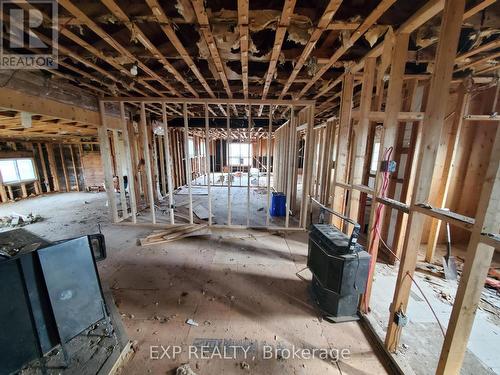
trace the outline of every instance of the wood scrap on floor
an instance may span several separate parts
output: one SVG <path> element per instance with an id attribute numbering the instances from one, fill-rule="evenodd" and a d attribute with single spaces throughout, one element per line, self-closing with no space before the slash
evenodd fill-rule
<path id="1" fill-rule="evenodd" d="M 209 216 L 209 212 L 207 208 L 200 204 L 197 205 L 193 207 L 193 212 L 199 219 L 204 220 L 208 220 Z M 214 217 L 213 213 L 212 215 L 211 214 L 212 218 Z"/>
<path id="2" fill-rule="evenodd" d="M 208 195 L 208 188 L 206 187 L 193 187 L 195 186 L 191 187 L 191 195 Z M 179 190 L 174 193 L 177 195 L 189 195 L 189 188 L 184 186 L 179 189 Z"/>
<path id="3" fill-rule="evenodd" d="M 159 244 L 167 243 L 173 241 L 178 240 L 182 238 L 194 236 L 198 236 L 211 234 L 210 228 L 205 224 L 188 224 L 184 225 L 176 226 L 163 230 L 156 230 L 146 237 L 140 239 L 141 246 L 145 246 Z"/>

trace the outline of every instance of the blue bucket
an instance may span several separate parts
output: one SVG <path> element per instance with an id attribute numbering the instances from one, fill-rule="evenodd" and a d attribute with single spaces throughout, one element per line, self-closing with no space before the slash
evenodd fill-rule
<path id="1" fill-rule="evenodd" d="M 272 193 L 270 210 L 270 216 L 275 217 L 281 217 L 286 216 L 286 196 L 284 193 L 280 192 L 274 192 Z"/>

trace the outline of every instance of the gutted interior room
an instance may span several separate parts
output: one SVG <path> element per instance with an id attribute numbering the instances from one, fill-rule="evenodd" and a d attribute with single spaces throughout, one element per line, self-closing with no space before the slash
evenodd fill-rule
<path id="1" fill-rule="evenodd" d="M 314 374 L 500 374 L 500 115 L 500 6 L 496 0 L 170 0 L 0 0 L 1 41 L 0 52 L 0 374 Z"/>

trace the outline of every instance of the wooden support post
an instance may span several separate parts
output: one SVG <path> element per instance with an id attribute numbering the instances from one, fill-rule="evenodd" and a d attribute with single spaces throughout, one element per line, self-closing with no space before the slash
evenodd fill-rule
<path id="1" fill-rule="evenodd" d="M 4 203 L 8 201 L 8 198 L 7 193 L 5 187 L 4 183 L 0 184 L 0 196 L 2 203 Z"/>
<path id="2" fill-rule="evenodd" d="M 4 203 L 8 201 L 8 199 L 6 189 L 4 184 L 3 183 L 3 178 L 0 170 L 0 196 L 2 203 Z"/>
<path id="3" fill-rule="evenodd" d="M 418 159 L 414 192 L 411 202 L 411 207 L 417 203 L 424 203 L 428 200 L 431 187 L 431 183 L 437 150 L 444 122 L 446 107 L 442 104 L 447 102 L 457 48 L 465 5 L 465 0 L 446 0 L 442 20 L 434 70 L 432 75 L 423 126 L 422 145 Z M 394 352 L 398 345 L 402 328 L 395 323 L 395 314 L 400 311 L 406 312 L 414 272 L 425 219 L 424 215 L 411 209 L 408 220 L 408 230 L 406 231 L 400 266 L 393 298 L 385 343 L 386 347 L 389 351 Z"/>
<path id="4" fill-rule="evenodd" d="M 291 202 L 292 184 L 294 163 L 294 140 L 297 132 L 295 128 L 294 113 L 294 108 L 292 105 L 290 108 L 290 117 L 288 126 L 289 130 L 288 132 L 289 136 L 286 141 L 289 145 L 288 150 L 288 163 L 286 167 L 287 171 L 286 194 L 286 206 L 285 227 L 288 228 L 289 226 L 289 219 L 291 207 Z"/>
<path id="5" fill-rule="evenodd" d="M 81 172 L 81 174 L 83 185 L 82 184 L 83 190 L 85 190 L 85 186 L 86 186 L 84 169 L 83 160 L 83 155 L 84 153 L 82 143 L 78 144 L 78 156 Z"/>
<path id="6" fill-rule="evenodd" d="M 500 226 L 500 130 L 497 125 L 496 133 L 486 174 L 482 187 L 477 208 L 475 221 L 467 249 L 465 262 L 460 280 L 441 353 L 436 374 L 459 374 L 463 361 L 476 313 L 495 249 L 491 246 L 480 242 L 481 233 L 497 233 Z"/>
<path id="7" fill-rule="evenodd" d="M 13 192 L 12 187 L 11 185 L 7 185 L 7 187 L 8 195 L 11 201 L 14 201 L 14 197 L 15 199 Z"/>
<path id="8" fill-rule="evenodd" d="M 169 202 L 170 223 L 173 224 L 175 223 L 174 214 L 174 208 L 173 191 L 174 189 L 172 179 L 172 163 L 170 151 L 170 144 L 168 123 L 167 120 L 166 107 L 165 103 L 162 103 L 162 115 L 163 121 L 165 142 L 164 143 L 164 150 L 166 162 L 167 183 L 168 190 Z"/>
<path id="9" fill-rule="evenodd" d="M 247 156 L 248 162 L 247 185 L 247 215 L 246 225 L 248 229 L 250 226 L 250 192 L 251 176 L 250 172 L 252 167 L 251 156 L 252 141 L 251 137 L 252 121 L 252 107 L 253 106 L 249 105 L 248 118 L 248 145 Z"/>
<path id="10" fill-rule="evenodd" d="M 159 137 L 159 148 L 158 146 L 159 155 L 160 171 L 161 177 L 160 182 L 161 180 L 161 185 L 162 195 L 166 196 L 167 192 L 166 172 L 165 159 L 165 135 Z"/>
<path id="11" fill-rule="evenodd" d="M 454 167 L 455 156 L 458 148 L 464 117 L 467 113 L 470 95 L 462 84 L 457 105 L 457 110 L 454 117 L 452 126 L 448 135 L 446 151 L 443 156 L 444 160 L 444 164 L 441 172 L 439 176 L 435 176 L 438 183 L 434 206 L 445 207 Z M 441 221 L 436 219 L 432 219 L 427 245 L 426 253 L 425 262 L 432 262 L 441 226 Z"/>
<path id="12" fill-rule="evenodd" d="M 122 129 L 122 133 L 124 144 L 124 150 L 127 169 L 127 180 L 128 186 L 131 215 L 133 224 L 137 222 L 137 213 L 136 190 L 136 182 L 135 175 L 133 167 L 132 152 L 132 146 L 130 142 L 130 135 L 128 129 L 129 129 L 125 115 L 125 110 L 123 101 L 120 104 L 120 117 Z"/>
<path id="13" fill-rule="evenodd" d="M 47 169 L 43 152 L 42 144 L 38 142 L 38 152 L 42 169 L 42 170 L 44 181 L 43 181 L 45 188 L 46 193 L 51 191 L 49 179 L 47 171 Z"/>
<path id="14" fill-rule="evenodd" d="M 27 198 L 28 195 L 27 192 L 26 184 L 23 183 L 20 185 L 22 194 L 22 198 Z"/>
<path id="15" fill-rule="evenodd" d="M 140 113 L 141 128 L 143 136 L 143 148 L 145 164 L 146 174 L 146 187 L 144 187 L 148 192 L 149 203 L 151 214 L 152 223 L 155 224 L 156 222 L 155 204 L 152 174 L 151 160 L 149 146 L 148 136 L 148 132 L 146 120 L 145 103 L 141 102 Z"/>
<path id="16" fill-rule="evenodd" d="M 314 106 L 310 105 L 308 108 L 308 115 L 306 135 L 306 143 L 304 153 L 305 157 L 303 167 L 302 187 L 303 191 L 300 218 L 300 227 L 306 229 L 308 221 L 308 212 L 310 196 L 310 182 L 312 174 L 313 164 L 314 138 L 313 134 L 314 122 Z"/>
<path id="17" fill-rule="evenodd" d="M 333 157 L 333 153 L 335 150 L 336 128 L 336 124 L 333 119 L 327 122 L 328 136 L 328 146 L 326 152 L 327 161 L 326 168 L 324 195 L 322 203 L 326 205 L 330 205 L 330 194 L 332 187 L 332 179 Z"/>
<path id="18" fill-rule="evenodd" d="M 79 182 L 79 178 L 76 166 L 73 149 L 72 145 L 71 144 L 69 145 L 71 156 L 72 166 L 74 174 L 76 186 L 77 191 L 79 192 L 80 190 Z"/>
<path id="19" fill-rule="evenodd" d="M 189 152 L 188 117 L 187 109 L 187 105 L 185 102 L 183 105 L 184 129 L 184 153 L 186 169 L 185 173 L 186 177 L 187 187 L 188 185 L 189 203 L 189 220 L 192 225 L 193 223 L 193 214 L 192 193 L 191 182 L 192 184 L 191 162 Z"/>
<path id="20" fill-rule="evenodd" d="M 46 146 L 49 164 L 50 174 L 52 179 L 52 183 L 54 191 L 60 191 L 59 178 L 58 179 L 57 167 L 54 154 L 53 145 L 49 143 L 46 143 Z"/>
<path id="21" fill-rule="evenodd" d="M 158 138 L 154 131 L 152 127 L 148 134 L 150 137 L 150 143 L 152 151 L 151 159 L 152 161 L 152 176 L 153 186 L 155 201 L 159 198 L 158 194 L 160 189 L 159 185 L 158 152 L 157 142 Z"/>
<path id="22" fill-rule="evenodd" d="M 363 181 L 363 175 L 368 158 L 366 154 L 370 121 L 368 117 L 371 108 L 376 64 L 376 58 L 371 57 L 366 59 L 364 67 L 360 104 L 360 115 L 358 123 L 355 129 L 354 144 L 354 160 L 351 179 L 351 186 L 361 185 Z M 354 189 L 350 192 L 349 207 L 349 216 L 352 220 L 357 221 L 359 213 L 361 191 Z"/>
<path id="23" fill-rule="evenodd" d="M 346 183 L 347 173 L 347 164 L 349 149 L 349 137 L 351 133 L 351 123 L 353 91 L 353 86 L 354 76 L 348 72 L 344 78 L 342 89 L 340 116 L 338 140 L 338 144 L 336 152 L 336 156 L 334 176 L 334 189 L 332 209 L 340 214 L 344 213 L 346 194 L 346 190 L 336 184 L 341 183 Z M 339 228 L 342 228 L 342 223 L 341 219 L 335 216 L 332 216 L 332 224 Z"/>
<path id="24" fill-rule="evenodd" d="M 66 166 L 63 152 L 63 148 L 62 144 L 59 144 L 59 148 L 61 163 L 64 176 L 66 192 L 72 191 L 71 190 L 70 183 L 69 181 L 68 174 Z"/>
<path id="25" fill-rule="evenodd" d="M 272 126 L 272 117 L 273 109 L 271 104 L 269 107 L 268 131 L 267 143 L 266 158 L 266 199 L 267 203 L 266 210 L 266 226 L 269 227 L 270 217 L 270 211 L 271 195 L 270 188 L 271 190 L 270 182 L 271 174 L 270 170 L 271 148 Z"/>
<path id="26" fill-rule="evenodd" d="M 385 151 L 394 148 L 398 129 L 398 114 L 401 109 L 403 81 L 409 38 L 409 34 L 399 34 L 396 38 L 392 59 L 392 63 L 386 105 L 385 110 L 386 114 L 383 131 L 381 136 L 379 153 L 375 181 L 375 194 L 373 195 L 369 226 L 368 239 L 368 251 L 371 255 L 369 274 L 366 290 L 362 297 L 360 306 L 363 312 L 368 312 L 374 273 L 378 253 L 380 237 L 380 230 L 382 223 L 384 211 L 384 206 L 376 200 L 384 184 L 383 174 L 380 170 L 381 163 L 384 159 Z"/>
<path id="27" fill-rule="evenodd" d="M 408 153 L 405 164 L 404 180 L 400 195 L 400 202 L 402 202 L 409 205 L 413 191 L 416 171 L 416 162 L 413 161 L 417 159 L 420 148 L 422 136 L 422 123 L 417 121 L 412 124 L 412 128 L 409 149 L 413 151 Z M 395 263 L 396 259 L 401 257 L 402 249 L 407 226 L 408 215 L 398 210 L 398 214 L 394 231 L 395 235 L 392 247 L 395 254 L 390 254 L 390 259 L 391 263 Z M 416 79 L 412 84 L 412 99 L 411 108 L 413 109 L 420 110 L 424 99 L 424 93 L 425 85 L 419 84 Z"/>
<path id="28" fill-rule="evenodd" d="M 212 203 L 211 190 L 210 171 L 209 148 L 210 143 L 209 126 L 209 121 L 208 104 L 205 104 L 205 170 L 207 177 L 208 204 L 208 225 L 211 226 L 212 224 Z"/>
<path id="29" fill-rule="evenodd" d="M 229 157 L 230 142 L 231 138 L 230 119 L 230 107 L 228 103 L 226 110 L 227 133 L 226 146 L 226 158 L 228 171 L 227 176 L 228 195 L 227 200 L 228 198 L 227 209 L 228 210 L 227 217 L 227 225 L 231 225 L 231 182 L 232 184 L 231 177 L 231 169 Z M 221 151 L 222 149 L 222 138 L 221 140 Z M 221 159 L 221 166 L 222 164 L 222 157 Z M 221 169 L 222 172 L 222 166 Z"/>
<path id="30" fill-rule="evenodd" d="M 114 146 L 116 163 L 116 176 L 118 179 L 118 184 L 120 192 L 120 200 L 122 212 L 122 219 L 128 218 L 128 208 L 125 189 L 123 174 L 123 166 L 124 156 L 122 152 L 122 148 L 120 142 L 119 135 L 117 130 L 112 130 L 112 137 Z"/>
<path id="31" fill-rule="evenodd" d="M 114 223 L 118 222 L 118 215 L 116 203 L 113 183 L 112 166 L 112 159 L 106 121 L 105 108 L 104 102 L 100 101 L 99 103 L 102 125 L 98 127 L 98 130 L 100 146 L 101 159 L 104 172 L 105 181 L 104 182 L 108 198 L 109 205 L 111 210 L 113 221 Z"/>

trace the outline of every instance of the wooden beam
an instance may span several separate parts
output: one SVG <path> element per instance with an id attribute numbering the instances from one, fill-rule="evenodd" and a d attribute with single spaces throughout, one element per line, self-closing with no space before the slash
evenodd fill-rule
<path id="1" fill-rule="evenodd" d="M 437 374 L 459 374 L 462 366 L 474 320 L 489 269 L 491 264 L 494 251 L 494 247 L 487 244 L 481 243 L 481 233 L 497 233 L 500 226 L 500 131 L 498 127 L 496 133 L 485 178 L 482 187 L 477 208 L 476 219 L 468 245 L 463 269 L 450 318 L 437 369 Z"/>
<path id="2" fill-rule="evenodd" d="M 466 52 L 459 55 L 456 59 L 457 62 L 466 60 L 467 59 L 474 55 L 494 49 L 499 48 L 500 46 L 500 40 L 498 39 L 491 42 L 484 44 Z"/>
<path id="3" fill-rule="evenodd" d="M 354 139 L 354 160 L 350 184 L 354 185 L 361 185 L 363 181 L 363 175 L 367 157 L 366 158 L 367 142 L 370 122 L 368 115 L 371 108 L 374 82 L 375 76 L 376 58 L 369 58 L 366 62 L 364 68 L 360 102 L 359 117 L 358 123 L 354 130 L 355 134 Z M 349 210 L 349 216 L 352 220 L 357 221 L 360 207 L 360 192 L 353 189 L 350 195 Z"/>
<path id="4" fill-rule="evenodd" d="M 41 163 L 45 189 L 46 193 L 51 191 L 49 178 L 48 176 L 47 169 L 43 152 L 42 143 L 38 143 L 38 152 L 40 163 Z"/>
<path id="5" fill-rule="evenodd" d="M 315 47 L 317 42 L 325 30 L 330 29 L 331 21 L 341 4 L 343 0 L 330 0 L 326 7 L 324 12 L 304 48 L 299 58 L 295 63 L 293 70 L 284 86 L 284 87 L 278 99 L 282 99 L 291 86 Z"/>
<path id="6" fill-rule="evenodd" d="M 441 37 L 438 43 L 435 66 L 430 85 L 426 108 L 426 115 L 423 126 L 422 145 L 417 164 L 414 192 L 412 199 L 412 205 L 416 202 L 426 202 L 429 196 L 437 149 L 447 109 L 441 104 L 447 101 L 462 22 L 465 5 L 465 0 L 446 0 L 440 32 Z M 391 306 L 391 311 L 385 343 L 388 350 L 392 352 L 396 350 L 402 330 L 396 323 L 395 316 L 399 311 L 406 312 L 412 282 L 409 276 L 413 276 L 417 259 L 418 250 L 421 240 L 425 217 L 418 212 L 410 211 L 408 222 L 408 229 L 406 233 L 394 296 Z"/>
<path id="7" fill-rule="evenodd" d="M 49 98 L 27 94 L 7 87 L 0 87 L 0 108 L 3 108 L 12 110 L 29 112 L 36 115 L 49 116 L 61 119 L 68 120 L 84 124 L 88 124 L 98 126 L 102 124 L 100 117 L 99 112 L 83 108 L 76 105 L 63 103 Z M 106 121 L 111 129 L 119 126 L 119 118 L 106 115 Z"/>
<path id="8" fill-rule="evenodd" d="M 385 113 L 386 113 L 385 119 L 380 141 L 380 146 L 377 165 L 377 170 L 375 178 L 375 191 L 378 196 L 381 192 L 384 183 L 384 172 L 380 171 L 381 163 L 385 160 L 386 154 L 390 149 L 394 150 L 398 130 L 399 126 L 397 116 L 401 109 L 403 88 L 403 77 L 405 69 L 409 38 L 409 34 L 399 34 L 396 38 L 391 61 L 392 61 Z M 369 311 L 369 306 L 373 280 L 379 247 L 381 227 L 383 223 L 384 206 L 373 198 L 370 216 L 368 239 L 368 251 L 371 257 L 369 276 L 366 289 L 361 301 L 361 308 L 365 313 Z M 393 160 L 392 153 L 390 160 Z"/>
<path id="9" fill-rule="evenodd" d="M 226 162 L 228 170 L 227 175 L 227 226 L 231 225 L 232 216 L 231 207 L 231 190 L 232 178 L 230 162 L 229 156 L 230 144 L 232 140 L 232 135 L 230 127 L 230 117 L 229 104 L 227 104 L 226 129 Z M 222 146 L 223 148 L 222 142 L 222 138 L 220 141 L 220 152 L 221 150 L 220 165 L 221 175 L 223 175 L 223 165 Z"/>
<path id="10" fill-rule="evenodd" d="M 303 107 L 316 104 L 314 100 L 290 100 L 268 99 L 263 100 L 261 99 L 227 98 L 228 99 L 210 98 L 176 98 L 172 97 L 168 98 L 148 97 L 106 97 L 101 99 L 106 102 L 114 102 L 139 103 L 143 102 L 148 103 L 167 103 L 184 104 L 184 103 L 191 104 L 219 104 L 223 105 L 227 104 L 234 105 L 273 105 L 280 106 L 293 105 L 299 107 Z"/>
<path id="11" fill-rule="evenodd" d="M 233 97 L 228 80 L 226 74 L 225 69 L 225 65 L 222 60 L 220 56 L 216 42 L 210 29 L 210 25 L 203 0 L 192 0 L 192 4 L 199 24 L 200 29 L 200 33 L 208 46 L 211 56 L 217 71 L 225 89 L 228 97 L 231 98 Z"/>
<path id="12" fill-rule="evenodd" d="M 300 92 L 297 96 L 299 98 L 303 96 L 323 75 L 327 71 L 334 65 L 345 52 L 349 50 L 360 37 L 383 15 L 388 8 L 394 4 L 395 0 L 382 0 L 377 6 L 366 18 L 356 31 L 353 32 L 348 41 L 339 48 L 336 51 L 330 58 L 326 64 L 321 67 L 317 73 L 313 76 L 309 82 Z"/>
<path id="13" fill-rule="evenodd" d="M 146 2 L 150 7 L 153 14 L 156 18 L 160 26 L 167 37 L 178 52 L 180 56 L 186 63 L 198 80 L 202 85 L 211 98 L 216 96 L 215 95 L 184 46 L 177 36 L 177 35 L 169 20 L 161 6 L 158 0 L 146 0 Z"/>
<path id="14" fill-rule="evenodd" d="M 124 23 L 131 33 L 132 37 L 134 37 L 154 56 L 163 67 L 195 97 L 199 97 L 198 93 L 193 88 L 184 78 L 172 65 L 149 39 L 144 32 L 140 29 L 138 25 L 130 21 L 129 17 L 127 15 L 114 0 L 100 0 L 112 13 L 119 20 Z M 184 96 L 176 90 L 172 85 L 168 84 L 167 88 L 176 96 Z"/>
<path id="15" fill-rule="evenodd" d="M 312 174 L 314 154 L 314 106 L 310 106 L 305 110 L 307 115 L 307 125 L 305 146 L 302 175 L 302 197 L 300 215 L 300 227 L 306 230 L 308 219 L 308 210 L 310 198 L 310 183 Z M 280 155 L 275 155 L 275 158 Z"/>
<path id="16" fill-rule="evenodd" d="M 400 201 L 406 204 L 410 204 L 414 183 L 416 171 L 416 160 L 418 156 L 420 148 L 422 136 L 422 123 L 418 122 L 414 122 L 412 126 L 409 149 L 405 163 L 404 180 L 400 194 Z M 401 256 L 403 242 L 407 227 L 408 216 L 398 211 L 394 233 L 396 234 L 392 244 L 393 251 L 396 253 L 391 255 L 390 260 L 394 261 Z M 423 101 L 425 101 L 425 86 L 416 81 L 411 82 L 409 90 L 412 100 L 410 110 L 421 110 Z"/>
<path id="17" fill-rule="evenodd" d="M 475 5 L 466 11 L 463 15 L 463 20 L 465 20 L 469 18 L 479 12 L 483 10 L 487 7 L 495 3 L 497 1 L 495 0 L 484 0 L 479 2 Z"/>
<path id="18" fill-rule="evenodd" d="M 286 189 L 286 206 L 285 223 L 285 227 L 288 228 L 289 226 L 289 218 L 291 210 L 292 194 L 292 184 L 295 167 L 294 163 L 296 150 L 296 145 L 295 140 L 297 135 L 296 128 L 295 130 L 296 124 L 294 110 L 293 105 L 290 110 L 290 117 L 288 127 L 288 139 L 285 140 L 288 144 L 288 164 L 286 167 L 287 172 Z"/>
<path id="19" fill-rule="evenodd" d="M 191 189 L 192 181 L 191 162 L 189 152 L 189 143 L 188 126 L 189 128 L 188 120 L 187 105 L 186 102 L 183 106 L 184 132 L 183 137 L 184 135 L 184 150 L 185 166 L 186 183 L 188 187 L 189 199 L 189 218 L 190 224 L 193 224 L 193 212 L 192 191 L 192 187 Z"/>
<path id="20" fill-rule="evenodd" d="M 66 192 L 70 192 L 71 190 L 68 174 L 65 162 L 65 157 L 64 159 L 62 144 L 59 144 L 59 148 L 61 163 L 62 169 L 63 171 L 65 184 Z"/>
<path id="21" fill-rule="evenodd" d="M 271 161 L 270 163 L 271 155 L 271 147 L 272 125 L 273 121 L 272 116 L 273 111 L 272 110 L 272 106 L 269 106 L 268 132 L 267 140 L 266 157 L 266 227 L 269 227 L 270 218 L 270 214 L 269 209 L 270 211 L 271 195 L 271 184 L 270 180 L 271 174 L 270 167 L 271 169 Z"/>
<path id="22" fill-rule="evenodd" d="M 209 116 L 208 105 L 205 105 L 205 174 L 207 178 L 208 205 L 208 225 L 211 226 L 212 224 L 212 201 L 211 190 L 210 169 L 210 156 L 209 147 L 210 143 L 209 122 Z"/>
<path id="23" fill-rule="evenodd" d="M 490 63 L 496 67 L 497 63 L 494 59 L 500 57 L 500 52 L 495 53 L 487 56 L 473 61 L 469 63 L 462 66 L 460 66 L 454 71 L 456 72 L 468 69 L 476 70 L 471 68 L 473 68 L 479 66 L 479 69 L 484 68 L 483 64 L 487 64 Z"/>
<path id="24" fill-rule="evenodd" d="M 46 146 L 49 164 L 50 173 L 52 180 L 53 190 L 56 191 L 60 191 L 59 178 L 58 180 L 57 166 L 54 153 L 53 146 L 52 144 L 47 143 Z"/>
<path id="25" fill-rule="evenodd" d="M 100 147 L 101 160 L 105 178 L 104 183 L 108 198 L 109 205 L 111 210 L 112 218 L 114 223 L 119 221 L 113 183 L 112 166 L 112 157 L 106 121 L 105 106 L 104 102 L 100 101 L 99 103 L 101 118 L 103 125 L 98 128 Z"/>
<path id="26" fill-rule="evenodd" d="M 128 186 L 130 207 L 132 220 L 133 224 L 137 222 L 137 203 L 136 196 L 137 198 L 136 189 L 136 175 L 134 171 L 132 155 L 135 153 L 130 142 L 130 138 L 129 129 L 126 118 L 124 104 L 120 102 L 120 116 L 122 127 L 122 134 L 124 145 L 124 149 L 127 171 L 127 180 Z"/>
<path id="27" fill-rule="evenodd" d="M 351 132 L 352 113 L 353 85 L 354 78 L 352 74 L 347 74 L 344 79 L 342 90 L 340 115 L 335 164 L 334 179 L 334 187 L 332 207 L 333 211 L 344 215 L 346 199 L 346 193 L 344 189 L 337 187 L 337 183 L 346 183 L 347 175 L 348 158 L 349 150 L 349 140 Z M 332 216 L 332 224 L 342 230 L 342 220 L 336 216 Z"/>
<path id="28" fill-rule="evenodd" d="M 71 144 L 69 146 L 70 150 L 72 165 L 74 175 L 75 179 L 76 187 L 77 191 L 80 191 L 79 180 L 79 178 L 77 170 L 75 161 L 73 148 Z"/>
<path id="29" fill-rule="evenodd" d="M 152 169 L 149 142 L 149 137 L 146 118 L 145 105 L 144 103 L 141 103 L 140 114 L 140 131 L 142 132 L 143 150 L 143 156 L 145 161 L 146 181 L 146 186 L 142 187 L 145 191 L 147 188 L 147 193 L 149 200 L 149 207 L 150 207 L 152 223 L 156 224 L 155 199 L 153 183 Z"/>
<path id="30" fill-rule="evenodd" d="M 175 91 L 168 82 L 143 63 L 126 48 L 110 35 L 106 32 L 93 20 L 89 17 L 69 0 L 58 0 L 58 3 L 96 34 L 100 37 L 120 54 L 128 58 L 130 62 L 137 62 L 138 67 L 148 75 L 156 80 L 172 93 Z"/>
<path id="31" fill-rule="evenodd" d="M 442 156 L 443 160 L 443 166 L 438 172 L 439 176 L 435 176 L 437 187 L 431 190 L 436 191 L 435 203 L 441 207 L 445 206 L 452 177 L 455 164 L 455 159 L 460 140 L 462 127 L 464 122 L 463 116 L 468 110 L 468 106 L 470 98 L 470 93 L 464 91 L 467 89 L 462 85 L 460 89 L 459 97 L 457 103 L 457 110 L 455 114 L 451 128 L 447 134 L 446 145 L 446 149 Z M 426 262 L 432 262 L 441 227 L 441 221 L 433 218 L 427 242 L 426 256 L 425 258 Z M 441 154 L 438 150 L 438 159 Z"/>
<path id="32" fill-rule="evenodd" d="M 262 95 L 262 99 L 265 99 L 266 97 L 275 73 L 281 50 L 284 39 L 287 29 L 290 24 L 291 17 L 295 8 L 296 0 L 285 0 L 283 8 L 279 22 L 276 31 L 275 35 L 275 39 L 270 59 L 268 70 L 265 77 L 265 81 Z M 262 106 L 259 110 L 259 117 L 262 112 Z"/>
<path id="33" fill-rule="evenodd" d="M 240 52 L 241 56 L 242 76 L 243 91 L 245 99 L 249 98 L 248 97 L 248 57 L 249 37 L 250 39 L 248 26 L 249 20 L 249 0 L 238 0 L 238 24 L 240 36 Z"/>

